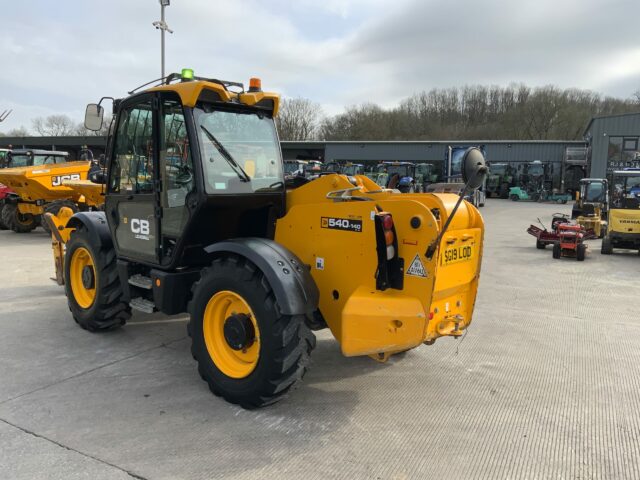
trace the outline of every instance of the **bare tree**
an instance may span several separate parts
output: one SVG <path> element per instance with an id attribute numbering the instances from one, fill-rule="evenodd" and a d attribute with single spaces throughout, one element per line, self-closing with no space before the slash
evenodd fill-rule
<path id="1" fill-rule="evenodd" d="M 106 136 L 108 135 L 111 122 L 111 117 L 110 116 L 106 117 L 105 116 L 101 129 L 96 131 L 90 130 L 85 127 L 83 122 L 78 124 L 76 127 L 75 134 L 81 136 Z"/>
<path id="2" fill-rule="evenodd" d="M 276 118 L 276 123 L 281 140 L 299 140 L 297 141 L 311 140 L 317 138 L 319 128 L 323 118 L 323 113 L 320 105 L 304 98 L 294 98 L 290 99 L 284 99 L 281 101 L 279 114 Z"/>
<path id="3" fill-rule="evenodd" d="M 33 119 L 32 124 L 33 128 L 38 135 L 45 136 L 66 136 L 73 135 L 76 131 L 77 126 L 71 118 L 63 114 L 58 115 L 51 115 L 45 118 L 39 117 Z"/>
<path id="4" fill-rule="evenodd" d="M 20 127 L 9 130 L 6 134 L 0 134 L 1 136 L 18 137 L 25 137 L 30 135 L 30 132 L 24 126 L 20 126 Z"/>

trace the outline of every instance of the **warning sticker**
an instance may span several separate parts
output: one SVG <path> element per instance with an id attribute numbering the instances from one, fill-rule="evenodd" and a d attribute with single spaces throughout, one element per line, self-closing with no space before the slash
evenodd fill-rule
<path id="1" fill-rule="evenodd" d="M 420 259 L 419 254 L 416 254 L 409 267 L 406 271 L 406 275 L 427 278 L 427 272 L 424 267 Z"/>

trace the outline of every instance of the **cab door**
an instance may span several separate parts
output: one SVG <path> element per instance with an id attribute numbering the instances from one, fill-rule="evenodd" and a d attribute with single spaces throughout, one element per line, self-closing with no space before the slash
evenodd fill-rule
<path id="1" fill-rule="evenodd" d="M 105 207 L 107 217 L 118 256 L 138 261 L 158 263 L 159 220 L 157 174 L 158 170 L 157 125 L 157 98 L 153 93 L 132 98 L 122 105 L 119 111 L 111 155 L 111 163 Z"/>

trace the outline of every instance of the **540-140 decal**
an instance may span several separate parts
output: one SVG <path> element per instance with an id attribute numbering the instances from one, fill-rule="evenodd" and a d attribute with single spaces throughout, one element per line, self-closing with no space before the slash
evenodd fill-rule
<path id="1" fill-rule="evenodd" d="M 362 220 L 360 219 L 339 218 L 329 217 L 321 217 L 321 228 L 324 228 L 340 230 L 362 233 Z"/>

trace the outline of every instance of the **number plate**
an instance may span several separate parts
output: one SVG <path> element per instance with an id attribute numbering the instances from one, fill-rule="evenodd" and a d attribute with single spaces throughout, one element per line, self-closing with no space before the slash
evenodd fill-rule
<path id="1" fill-rule="evenodd" d="M 472 259 L 474 255 L 474 249 L 472 245 L 460 245 L 446 248 L 442 255 L 442 265 L 449 265 L 455 263 Z"/>

